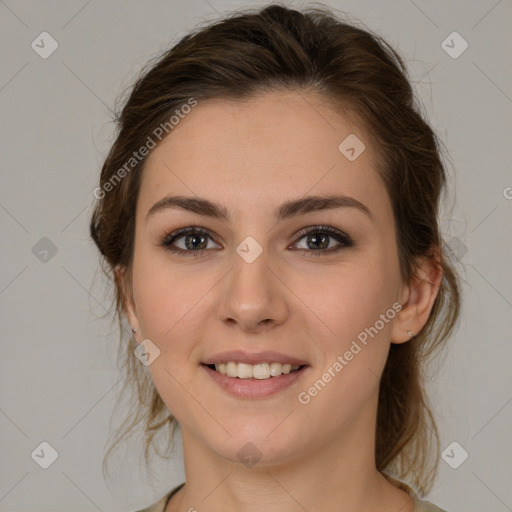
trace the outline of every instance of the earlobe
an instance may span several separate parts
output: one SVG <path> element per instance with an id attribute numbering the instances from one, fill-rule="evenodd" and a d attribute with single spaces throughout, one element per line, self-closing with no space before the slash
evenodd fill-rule
<path id="1" fill-rule="evenodd" d="M 422 329 L 427 322 L 439 289 L 442 279 L 443 273 L 438 257 L 431 258 L 423 258 L 420 263 L 411 281 L 404 290 L 402 308 L 396 317 L 393 326 L 391 334 L 391 342 L 398 344 L 403 343 L 408 341 Z"/>

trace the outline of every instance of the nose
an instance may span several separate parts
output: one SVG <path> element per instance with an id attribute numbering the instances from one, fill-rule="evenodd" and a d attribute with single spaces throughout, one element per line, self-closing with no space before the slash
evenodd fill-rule
<path id="1" fill-rule="evenodd" d="M 233 267 L 227 277 L 221 290 L 222 298 L 218 310 L 219 318 L 224 322 L 238 325 L 241 330 L 252 333 L 263 332 L 282 324 L 286 320 L 289 310 L 286 298 L 287 289 L 278 273 L 271 266 L 267 254 L 264 250 L 255 260 L 249 263 L 236 253 L 233 259 Z"/>

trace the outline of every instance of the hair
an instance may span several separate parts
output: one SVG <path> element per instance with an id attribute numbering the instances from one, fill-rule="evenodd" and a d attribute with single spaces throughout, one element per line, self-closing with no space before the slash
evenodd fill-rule
<path id="1" fill-rule="evenodd" d="M 124 105 L 116 115 L 117 130 L 115 140 L 102 166 L 99 190 L 90 223 L 90 233 L 102 256 L 101 267 L 113 284 L 113 304 L 120 329 L 119 361 L 124 374 L 124 389 L 136 391 L 136 400 L 131 402 L 133 409 L 123 423 L 104 459 L 104 464 L 112 449 L 142 421 L 145 435 L 144 455 L 147 469 L 150 447 L 159 453 L 154 438 L 158 432 L 168 432 L 167 438 L 172 445 L 177 421 L 166 406 L 144 368 L 133 354 L 136 343 L 130 333 L 129 342 L 123 341 L 124 296 L 116 269 L 126 269 L 125 282 L 131 291 L 131 267 L 134 245 L 136 204 L 146 156 L 134 163 L 133 154 L 154 136 L 156 127 L 167 124 L 171 116 L 192 98 L 199 102 L 209 99 L 244 101 L 257 95 L 285 90 L 316 93 L 335 109 L 344 112 L 360 123 L 378 155 L 376 166 L 391 200 L 395 224 L 400 273 L 403 282 L 409 283 L 416 274 L 419 258 L 436 256 L 433 269 L 442 269 L 442 279 L 428 321 L 409 342 L 391 345 L 380 383 L 375 440 L 375 459 L 377 468 L 407 481 L 423 494 L 430 490 L 434 481 L 439 457 L 439 434 L 426 391 L 426 365 L 445 343 L 456 325 L 461 305 L 459 276 L 445 248 L 438 221 L 438 206 L 448 178 L 443 164 L 441 143 L 421 113 L 421 108 L 412 90 L 404 61 L 396 51 L 378 35 L 322 6 L 299 11 L 273 3 L 260 9 L 234 12 L 216 22 L 194 29 L 172 47 L 148 62 L 136 80 Z M 126 172 L 126 162 L 133 168 Z"/>

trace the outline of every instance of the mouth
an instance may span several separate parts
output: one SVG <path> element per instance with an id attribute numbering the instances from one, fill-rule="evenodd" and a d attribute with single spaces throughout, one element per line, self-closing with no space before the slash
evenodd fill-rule
<path id="1" fill-rule="evenodd" d="M 292 387 L 312 368 L 308 364 L 296 365 L 277 363 L 265 363 L 253 364 L 239 363 L 235 361 L 212 364 L 201 363 L 200 366 L 205 372 L 220 389 L 239 399 L 262 399 L 278 393 Z"/>
<path id="2" fill-rule="evenodd" d="M 227 377 L 248 380 L 263 380 L 272 379 L 300 371 L 309 365 L 293 365 L 289 363 L 284 364 L 277 362 L 265 362 L 254 365 L 235 361 L 230 361 L 226 363 L 208 364 L 201 364 L 216 372 Z"/>

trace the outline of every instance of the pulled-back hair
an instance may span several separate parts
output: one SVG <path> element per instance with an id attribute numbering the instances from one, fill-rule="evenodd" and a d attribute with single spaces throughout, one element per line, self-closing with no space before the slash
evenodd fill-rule
<path id="1" fill-rule="evenodd" d="M 126 102 L 117 115 L 118 132 L 102 168 L 96 203 L 90 224 L 90 233 L 103 257 L 103 269 L 114 282 L 114 303 L 121 334 L 119 358 L 125 379 L 125 389 L 133 388 L 137 394 L 132 409 L 105 457 L 137 425 L 142 423 L 145 435 L 145 459 L 148 466 L 150 446 L 159 453 L 154 437 L 163 430 L 172 445 L 177 421 L 168 410 L 144 368 L 133 354 L 136 343 L 132 336 L 123 342 L 123 292 L 114 270 L 124 266 L 129 279 L 133 254 L 136 205 L 145 158 L 132 164 L 128 171 L 126 164 L 154 133 L 155 128 L 169 122 L 169 118 L 187 102 L 210 99 L 247 100 L 258 94 L 283 90 L 319 93 L 336 109 L 350 116 L 363 128 L 377 155 L 376 169 L 383 180 L 393 208 L 401 278 L 408 284 L 415 275 L 419 257 L 431 257 L 438 251 L 443 278 L 427 323 L 409 342 L 392 345 L 381 377 L 377 417 L 375 458 L 377 469 L 407 480 L 421 492 L 428 492 L 433 482 L 439 457 L 439 436 L 425 389 L 425 369 L 427 361 L 441 348 L 457 323 L 460 306 L 460 286 L 456 270 L 446 253 L 438 222 L 438 209 L 447 178 L 441 155 L 441 143 L 423 117 L 409 81 L 404 61 L 381 37 L 324 7 L 316 7 L 301 11 L 274 4 L 261 9 L 234 13 L 214 23 L 196 29 L 147 65 L 134 85 Z M 114 183 L 111 179 L 123 169 L 122 178 Z"/>

